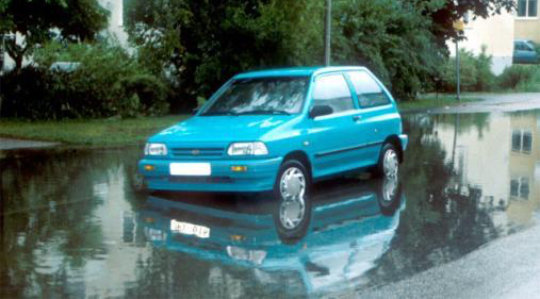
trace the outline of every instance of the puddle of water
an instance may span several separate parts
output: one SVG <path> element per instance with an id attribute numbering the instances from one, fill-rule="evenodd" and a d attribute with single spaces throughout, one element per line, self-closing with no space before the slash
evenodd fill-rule
<path id="1" fill-rule="evenodd" d="M 180 293 L 187 297 L 232 297 L 322 294 L 345 289 L 356 290 L 397 281 L 424 270 L 457 259 L 491 241 L 534 224 L 533 216 L 540 206 L 540 111 L 504 114 L 439 115 L 435 116 L 409 115 L 404 122 L 411 140 L 399 182 L 361 180 L 356 178 L 340 179 L 319 184 L 303 230 L 296 239 L 285 236 L 279 228 L 279 206 L 264 194 L 257 197 L 182 193 L 141 194 L 133 191 L 135 165 L 141 149 L 79 152 L 37 152 L 0 160 L 0 297 L 37 296 L 167 296 Z"/>

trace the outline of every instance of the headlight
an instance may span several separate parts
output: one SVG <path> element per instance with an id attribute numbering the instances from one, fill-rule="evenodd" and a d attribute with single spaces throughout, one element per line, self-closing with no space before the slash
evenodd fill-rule
<path id="1" fill-rule="evenodd" d="M 230 145 L 227 152 L 229 156 L 248 155 L 267 155 L 268 153 L 267 147 L 266 147 L 264 143 L 260 142 L 244 142 L 240 143 L 234 143 Z"/>
<path id="2" fill-rule="evenodd" d="M 162 156 L 167 155 L 167 146 L 166 148 L 165 144 L 157 143 L 147 143 L 145 147 L 144 154 L 148 156 Z"/>

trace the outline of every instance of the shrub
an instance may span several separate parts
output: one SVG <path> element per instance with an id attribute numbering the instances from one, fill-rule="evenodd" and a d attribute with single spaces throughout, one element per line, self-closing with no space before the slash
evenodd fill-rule
<path id="1" fill-rule="evenodd" d="M 474 58 L 475 68 L 476 66 L 477 72 L 476 84 L 474 87 L 474 91 L 488 91 L 493 89 L 495 84 L 496 78 L 494 74 L 492 73 L 491 68 L 492 60 L 492 56 L 487 54 L 486 51 L 487 47 L 483 44 L 481 52 L 478 56 Z"/>
<path id="2" fill-rule="evenodd" d="M 19 73 L 12 72 L 4 75 L 0 79 L 1 89 L 0 87 L 2 102 L 0 113 L 0 117 L 16 117 L 29 118 L 33 119 L 38 118 L 42 115 L 47 115 L 47 112 L 52 110 L 52 105 L 47 96 L 47 92 L 49 88 L 50 81 L 46 71 L 41 68 L 26 67 L 21 69 Z"/>
<path id="3" fill-rule="evenodd" d="M 509 88 L 513 89 L 517 87 L 520 82 L 527 81 L 531 79 L 533 74 L 531 69 L 523 65 L 515 64 L 510 67 L 506 68 L 499 78 L 499 86 L 503 88 Z"/>
<path id="4" fill-rule="evenodd" d="M 124 88 L 123 92 L 127 95 L 136 95 L 139 99 L 139 107 L 140 111 L 146 114 L 158 114 L 167 109 L 166 99 L 167 95 L 167 90 L 166 86 L 162 80 L 155 76 L 147 73 L 140 73 L 122 78 L 119 83 Z"/>
<path id="5" fill-rule="evenodd" d="M 83 44 L 73 44 L 61 47 L 58 43 L 50 43 L 36 53 L 35 60 L 40 67 L 34 68 L 28 68 L 19 73 L 11 73 L 6 76 L 7 84 L 2 88 L 6 104 L 1 115 L 37 119 L 84 118 L 108 117 L 118 115 L 125 117 L 162 114 L 168 112 L 168 106 L 166 101 L 167 89 L 160 77 L 153 75 L 132 58 L 120 47 L 97 44 L 93 45 Z M 79 66 L 73 70 L 51 70 L 50 65 L 57 61 L 79 62 Z"/>
<path id="6" fill-rule="evenodd" d="M 486 54 L 486 49 L 484 46 L 481 52 L 477 57 L 471 52 L 464 50 L 460 50 L 460 88 L 464 91 L 488 91 L 493 89 L 495 81 L 495 77 L 491 71 L 491 56 Z M 456 61 L 455 57 L 451 57 L 446 60 L 442 70 L 442 89 L 446 92 L 454 92 L 456 89 Z"/>
<path id="7" fill-rule="evenodd" d="M 540 67 L 531 65 L 524 65 L 514 64 L 504 70 L 502 74 L 498 78 L 498 83 L 499 87 L 507 89 L 521 90 L 526 91 L 540 91 Z"/>

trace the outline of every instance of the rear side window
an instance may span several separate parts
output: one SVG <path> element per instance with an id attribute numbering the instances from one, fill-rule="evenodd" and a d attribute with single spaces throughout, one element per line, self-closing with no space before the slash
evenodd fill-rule
<path id="1" fill-rule="evenodd" d="M 342 74 L 336 74 L 334 75 L 327 75 L 319 77 L 316 79 L 313 92 L 313 99 L 314 105 L 328 105 L 333 109 L 333 113 L 337 113 L 354 109 L 352 98 L 349 88 Z"/>
<path id="2" fill-rule="evenodd" d="M 362 71 L 356 72 L 349 72 L 348 74 L 353 85 L 358 98 L 360 107 L 362 108 L 366 108 L 389 104 L 390 100 L 386 94 L 382 89 L 378 83 L 367 73 Z"/>

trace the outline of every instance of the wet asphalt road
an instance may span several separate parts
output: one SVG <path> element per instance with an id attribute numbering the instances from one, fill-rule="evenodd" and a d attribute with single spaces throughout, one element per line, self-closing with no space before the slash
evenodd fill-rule
<path id="1" fill-rule="evenodd" d="M 415 114 L 406 116 L 404 127 L 410 137 L 410 143 L 398 182 L 378 181 L 364 177 L 338 179 L 317 185 L 305 235 L 299 240 L 290 240 L 280 235 L 276 217 L 280 209 L 267 195 L 241 196 L 178 193 L 147 194 L 136 191 L 135 163 L 140 157 L 140 149 L 77 151 L 69 150 L 10 152 L 0 162 L 0 297 L 161 297 L 214 298 L 307 296 L 340 297 L 475 297 L 480 294 L 492 297 L 517 297 L 535 295 L 535 271 L 538 259 L 538 213 L 540 206 L 540 111 L 429 115 Z"/>

